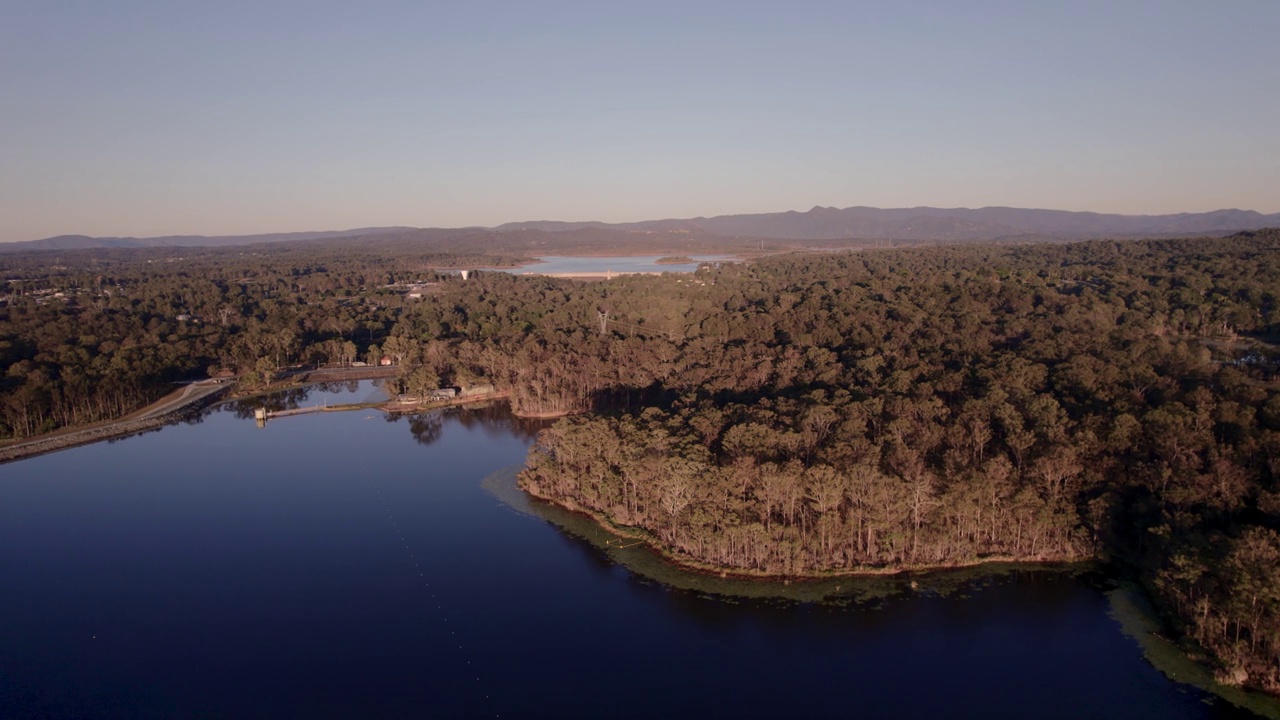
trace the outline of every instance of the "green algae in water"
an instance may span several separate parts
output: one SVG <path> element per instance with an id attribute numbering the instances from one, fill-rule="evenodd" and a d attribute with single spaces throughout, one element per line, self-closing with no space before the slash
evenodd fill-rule
<path id="1" fill-rule="evenodd" d="M 749 600 L 771 600 L 839 606 L 850 605 L 878 606 L 891 599 L 916 594 L 963 598 L 982 587 L 1031 575 L 1089 575 L 1097 570 L 1093 563 L 1051 566 L 1010 563 L 992 563 L 963 568 L 893 575 L 849 576 L 827 580 L 802 580 L 789 583 L 768 579 L 723 577 L 684 569 L 664 560 L 644 542 L 610 532 L 590 518 L 529 496 L 516 485 L 520 465 L 496 472 L 482 480 L 482 487 L 516 512 L 550 523 L 569 535 L 586 542 L 632 572 L 637 578 L 694 593 L 704 598 L 733 603 Z M 1153 610 L 1137 588 L 1127 585 L 1107 591 L 1111 616 L 1117 620 L 1123 632 L 1138 641 L 1148 662 L 1174 681 L 1199 688 L 1237 706 L 1264 717 L 1280 720 L 1280 699 L 1217 683 L 1209 669 L 1186 654 L 1183 648 L 1159 634 L 1160 626 Z"/>
<path id="2" fill-rule="evenodd" d="M 516 466 L 498 471 L 483 479 L 482 487 L 516 512 L 551 523 L 567 534 L 587 542 L 614 562 L 625 567 L 638 578 L 722 601 L 749 599 L 833 605 L 877 605 L 895 597 L 922 595 L 965 598 L 974 589 L 1028 574 L 1074 574 L 1087 570 L 1087 565 L 1046 566 L 1011 563 L 991 563 L 962 568 L 908 573 L 856 576 L 852 575 L 826 579 L 795 579 L 788 581 L 760 578 L 747 578 L 694 571 L 673 564 L 654 551 L 642 540 L 613 533 L 588 517 L 532 497 L 517 486 L 517 474 L 523 468 Z"/>
<path id="3" fill-rule="evenodd" d="M 1109 591 L 1107 595 L 1110 602 L 1110 614 L 1120 625 L 1123 632 L 1136 640 L 1142 649 L 1145 657 L 1155 668 L 1174 681 L 1199 688 L 1215 695 L 1235 705 L 1265 717 L 1280 720 L 1280 700 L 1263 694 L 1217 683 L 1209 668 L 1189 656 L 1183 648 L 1160 634 L 1161 626 L 1154 610 L 1138 588 L 1127 584 Z"/>

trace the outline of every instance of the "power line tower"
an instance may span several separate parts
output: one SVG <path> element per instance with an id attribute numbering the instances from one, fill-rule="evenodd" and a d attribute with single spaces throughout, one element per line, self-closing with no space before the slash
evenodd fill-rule
<path id="1" fill-rule="evenodd" d="M 600 310 L 598 313 L 599 331 L 601 335 L 607 334 L 608 310 Z"/>

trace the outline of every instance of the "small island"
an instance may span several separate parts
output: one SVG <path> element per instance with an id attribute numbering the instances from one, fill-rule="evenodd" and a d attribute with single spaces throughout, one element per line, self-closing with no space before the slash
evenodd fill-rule
<path id="1" fill-rule="evenodd" d="M 694 262 L 693 258 L 686 256 L 665 256 L 654 260 L 655 264 L 666 265 L 689 264 Z"/>

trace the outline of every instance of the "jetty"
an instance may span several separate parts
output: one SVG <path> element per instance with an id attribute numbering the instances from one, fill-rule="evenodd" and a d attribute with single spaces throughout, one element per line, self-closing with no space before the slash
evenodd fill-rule
<path id="1" fill-rule="evenodd" d="M 445 398 L 435 397 L 407 403 L 400 400 L 392 400 L 357 403 L 315 405 L 274 411 L 264 407 L 255 408 L 254 417 L 259 427 L 264 427 L 268 420 L 322 412 L 342 412 L 356 410 L 376 409 L 389 413 L 404 413 L 419 412 L 451 406 L 459 406 L 508 399 L 509 393 L 505 391 L 490 390 L 489 392 L 466 394 Z"/>

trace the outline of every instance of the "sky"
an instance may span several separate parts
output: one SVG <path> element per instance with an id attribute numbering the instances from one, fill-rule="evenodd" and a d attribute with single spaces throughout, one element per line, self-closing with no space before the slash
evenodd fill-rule
<path id="1" fill-rule="evenodd" d="M 64 235 L 127 236 L 244 234 L 396 225 L 454 227 L 539 219 L 623 221 L 856 205 L 970 207 L 993 205 L 1147 214 L 1235 208 L 1280 212 L 1280 3 L 1275 0 L 1157 0 L 813 2 L 616 2 L 276 1 L 0 0 L 0 242 Z"/>

